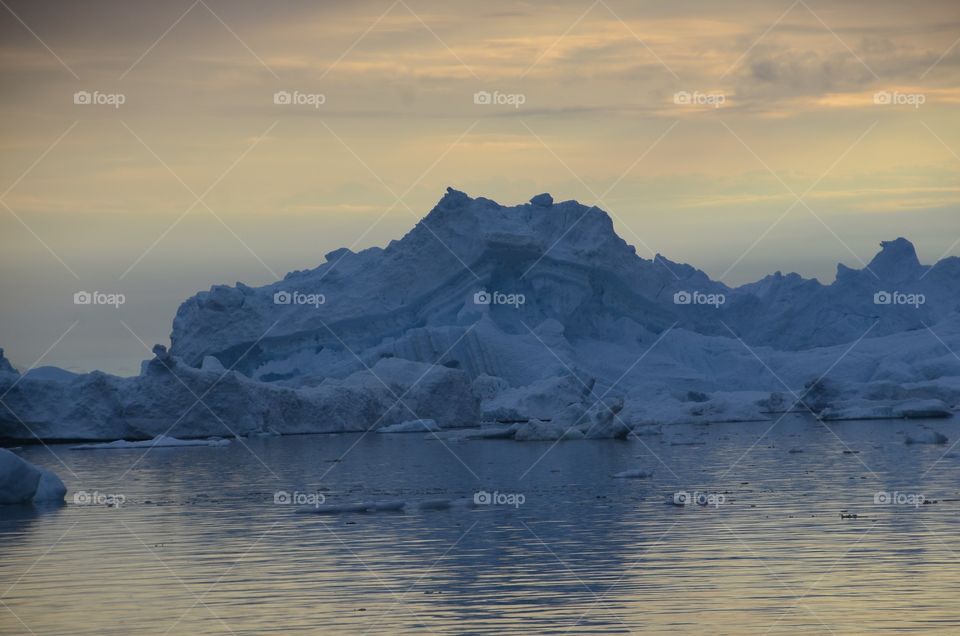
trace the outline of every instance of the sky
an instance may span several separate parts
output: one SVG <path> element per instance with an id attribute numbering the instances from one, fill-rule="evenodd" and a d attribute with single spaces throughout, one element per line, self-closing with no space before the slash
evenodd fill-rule
<path id="1" fill-rule="evenodd" d="M 0 8 L 0 346 L 19 368 L 52 364 L 74 370 L 134 374 L 154 343 L 167 343 L 176 309 L 184 299 L 215 284 L 267 284 L 290 271 L 318 266 L 333 248 L 384 245 L 409 230 L 450 187 L 513 205 L 542 192 L 599 206 L 611 214 L 618 233 L 648 259 L 658 252 L 735 286 L 781 269 L 832 282 L 838 262 L 861 268 L 884 241 L 903 235 L 914 242 L 923 263 L 960 253 L 960 4 L 950 0 L 930 2 L 836 1 L 625 2 L 621 0 L 469 3 L 431 0 L 99 2 L 1 1 Z M 120 307 L 74 305 L 78 291 L 125 295 Z"/>

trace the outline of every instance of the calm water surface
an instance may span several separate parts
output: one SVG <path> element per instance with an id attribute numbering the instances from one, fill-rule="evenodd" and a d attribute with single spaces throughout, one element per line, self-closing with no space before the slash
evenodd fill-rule
<path id="1" fill-rule="evenodd" d="M 62 475 L 70 491 L 67 505 L 43 509 L 0 507 L 0 634 L 387 634 L 676 633 L 743 634 L 960 632 L 960 458 L 946 446 L 904 445 L 904 436 L 928 426 L 958 440 L 958 421 L 834 423 L 832 433 L 816 421 L 790 416 L 757 442 L 770 423 L 677 427 L 638 440 L 525 443 L 493 440 L 440 443 L 419 435 L 323 435 L 245 440 L 226 447 L 83 452 L 57 446 L 25 448 L 21 455 Z M 326 506 L 372 500 L 427 500 L 473 496 L 477 490 L 522 495 L 523 504 L 334 515 L 295 514 L 297 506 L 273 503 L 277 491 L 324 494 Z M 710 492 L 719 505 L 676 507 L 664 502 L 677 490 Z M 124 496 L 120 506 L 74 504 L 77 491 Z M 923 496 L 934 504 L 874 504 L 877 491 Z M 612 474 L 636 467 L 654 472 L 650 479 L 614 479 Z"/>

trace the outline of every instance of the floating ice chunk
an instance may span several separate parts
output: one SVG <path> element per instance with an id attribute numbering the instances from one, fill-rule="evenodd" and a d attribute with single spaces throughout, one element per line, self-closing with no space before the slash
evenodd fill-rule
<path id="1" fill-rule="evenodd" d="M 60 478 L 51 471 L 43 468 L 39 468 L 41 475 L 33 500 L 35 503 L 46 502 L 62 502 L 67 491 L 66 487 Z"/>
<path id="2" fill-rule="evenodd" d="M 652 472 L 644 471 L 640 469 L 630 469 L 611 475 L 615 478 L 645 479 L 653 476 Z"/>
<path id="3" fill-rule="evenodd" d="M 40 469 L 11 452 L 5 449 L 0 449 L 0 504 L 16 504 L 29 503 L 36 493 L 42 474 Z"/>
<path id="4" fill-rule="evenodd" d="M 883 401 L 857 400 L 839 404 L 824 410 L 820 416 L 825 420 L 901 419 L 946 418 L 951 417 L 952 413 L 948 405 L 940 399 L 911 399 L 902 401 L 888 400 Z"/>
<path id="5" fill-rule="evenodd" d="M 221 438 L 195 439 L 186 440 L 160 435 L 150 440 L 128 441 L 124 439 L 106 443 L 85 444 L 71 447 L 71 450 L 94 450 L 127 449 L 166 447 L 209 446 L 226 446 L 230 444 L 230 440 Z"/>
<path id="6" fill-rule="evenodd" d="M 66 488 L 61 480 L 52 471 L 35 466 L 13 453 L 5 449 L 0 449 L 0 504 L 20 504 L 61 501 L 66 493 Z"/>
<path id="7" fill-rule="evenodd" d="M 936 431 L 930 430 L 918 433 L 916 437 L 907 435 L 904 443 L 908 445 L 919 444 L 925 444 L 942 445 L 947 443 L 948 439 L 946 436 Z"/>
<path id="8" fill-rule="evenodd" d="M 937 399 L 928 399 L 926 400 L 910 400 L 897 406 L 894 410 L 899 416 L 906 418 L 947 418 L 953 416 L 950 407 L 942 401 Z"/>
<path id="9" fill-rule="evenodd" d="M 417 419 L 406 421 L 401 423 L 385 426 L 377 429 L 377 433 L 407 433 L 434 432 L 441 430 L 436 421 L 432 419 Z"/>

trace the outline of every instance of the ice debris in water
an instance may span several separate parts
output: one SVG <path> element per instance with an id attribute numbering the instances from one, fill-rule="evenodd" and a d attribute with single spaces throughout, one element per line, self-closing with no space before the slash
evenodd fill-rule
<path id="1" fill-rule="evenodd" d="M 70 450 L 95 450 L 128 449 L 166 447 L 225 446 L 230 445 L 230 440 L 221 438 L 193 439 L 180 439 L 163 435 L 159 435 L 152 439 L 134 441 L 120 440 L 104 443 L 95 443 L 73 446 Z"/>

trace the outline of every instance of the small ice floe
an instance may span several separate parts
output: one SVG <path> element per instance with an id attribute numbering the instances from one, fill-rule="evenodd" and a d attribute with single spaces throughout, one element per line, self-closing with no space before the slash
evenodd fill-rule
<path id="1" fill-rule="evenodd" d="M 948 439 L 946 436 L 936 431 L 928 430 L 919 433 L 915 436 L 907 435 L 905 439 L 905 444 L 909 445 L 918 444 L 923 444 L 942 445 L 947 443 Z"/>
<path id="2" fill-rule="evenodd" d="M 919 419 L 948 418 L 952 416 L 952 409 L 943 401 L 938 399 L 878 400 L 856 399 L 838 403 L 825 409 L 819 416 L 824 420 L 854 420 L 877 419 Z"/>
<path id="3" fill-rule="evenodd" d="M 45 502 L 62 502 L 66 494 L 67 490 L 63 482 L 56 474 L 49 470 L 40 467 L 41 477 L 38 483 L 33 499 L 34 503 Z"/>
<path id="4" fill-rule="evenodd" d="M 385 426 L 377 429 L 376 433 L 409 433 L 438 432 L 440 428 L 436 421 L 432 419 L 418 419 L 406 421 L 401 423 Z"/>
<path id="5" fill-rule="evenodd" d="M 634 479 L 644 479 L 652 477 L 654 473 L 641 470 L 642 469 L 630 469 L 611 475 L 615 478 Z"/>
<path id="6" fill-rule="evenodd" d="M 202 439 L 180 439 L 163 435 L 159 435 L 150 440 L 129 441 L 125 440 L 118 440 L 111 442 L 85 444 L 71 447 L 71 450 L 99 450 L 168 447 L 209 446 L 207 447 L 226 446 L 230 444 L 230 440 L 217 437 Z"/>

